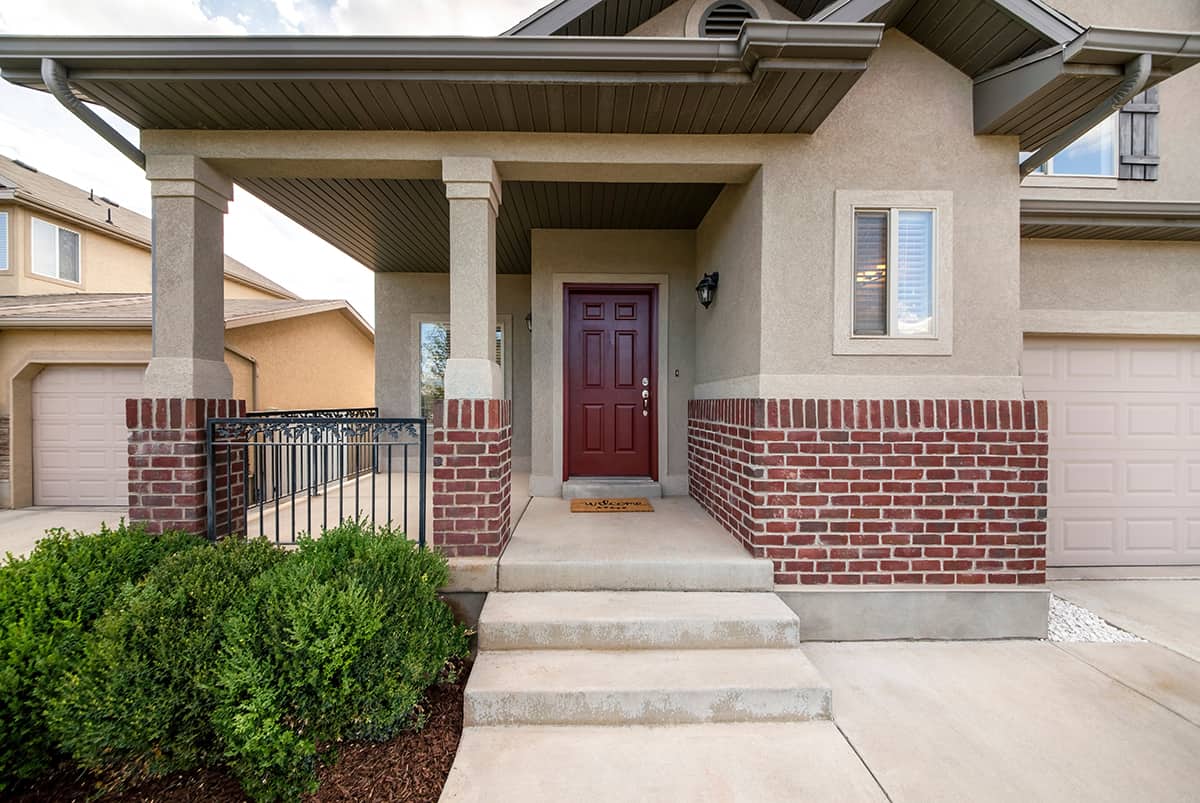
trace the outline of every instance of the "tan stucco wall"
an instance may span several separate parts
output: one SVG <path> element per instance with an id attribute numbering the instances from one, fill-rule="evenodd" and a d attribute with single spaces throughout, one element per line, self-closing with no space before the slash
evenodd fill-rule
<path id="1" fill-rule="evenodd" d="M 797 138 L 796 147 L 763 166 L 762 345 L 760 395 L 952 395 L 1001 397 L 1019 395 L 1018 365 L 1021 347 L 1019 312 L 1019 208 L 1015 139 L 1004 137 L 984 137 L 973 134 L 971 80 L 902 34 L 890 30 L 866 74 L 812 138 Z M 834 193 L 839 190 L 950 191 L 953 195 L 953 236 L 954 342 L 951 356 L 834 356 L 833 348 Z M 833 382 L 833 376 L 856 377 L 852 382 Z"/>
<path id="2" fill-rule="evenodd" d="M 226 345 L 257 361 L 259 375 L 257 385 L 258 409 L 304 409 L 373 405 L 374 357 L 372 340 L 338 311 L 226 331 Z M 0 417 L 11 416 L 10 483 L 0 482 L 0 507 L 32 505 L 32 379 L 48 364 L 120 364 L 145 365 L 151 354 L 150 330 L 29 329 L 25 330 L 0 330 Z M 252 363 L 226 350 L 226 362 L 233 376 L 233 394 L 254 409 L 255 387 Z"/>
<path id="3" fill-rule="evenodd" d="M 0 271 L 0 295 L 33 295 L 81 292 L 102 293 L 151 293 L 151 254 L 149 248 L 87 229 L 59 216 L 14 205 L 0 204 L 0 212 L 9 212 L 9 271 Z M 51 280 L 33 273 L 30 252 L 32 217 L 39 218 L 79 233 L 81 238 L 81 282 L 77 284 Z M 239 299 L 275 299 L 277 295 L 232 279 L 227 276 L 224 281 L 225 297 Z"/>
<path id="4" fill-rule="evenodd" d="M 532 353 L 533 418 L 531 491 L 536 495 L 557 495 L 562 479 L 562 395 L 561 330 L 551 324 L 557 318 L 561 327 L 562 283 L 585 281 L 652 283 L 654 277 L 666 277 L 666 287 L 659 288 L 659 316 L 665 324 L 665 350 L 660 331 L 658 400 L 661 407 L 659 437 L 660 477 L 665 493 L 686 493 L 687 454 L 686 449 L 687 402 L 692 396 L 696 373 L 695 306 L 696 234 L 691 231 L 534 230 L 531 293 L 534 322 Z"/>
<path id="5" fill-rule="evenodd" d="M 375 378 L 374 344 L 371 338 L 338 310 L 323 313 L 226 330 L 225 345 L 254 358 L 258 365 L 258 409 L 316 409 L 373 406 Z M 227 358 L 237 384 L 240 367 L 237 360 Z"/>
<path id="6" fill-rule="evenodd" d="M 1200 335 L 1200 243 L 1045 240 L 1022 240 L 1022 308 L 1023 328 L 1030 332 L 1058 334 L 1087 334 Z"/>
<path id="7" fill-rule="evenodd" d="M 720 273 L 716 300 L 709 309 L 696 311 L 696 385 L 759 374 L 762 327 L 761 282 L 762 230 L 762 176 L 760 172 L 748 185 L 727 185 L 696 232 L 696 265 L 693 278 L 698 283 L 705 273 Z"/>
<path id="8" fill-rule="evenodd" d="M 1161 162 L 1158 181 L 1114 181 L 1112 189 L 1053 188 L 1041 186 L 1044 180 L 1035 177 L 1025 191 L 1026 197 L 1049 198 L 1084 198 L 1100 200 L 1128 199 L 1162 201 L 1200 201 L 1200 150 L 1196 146 L 1200 123 L 1200 68 L 1193 67 L 1159 84 L 1159 145 Z M 1200 31 L 1200 3 L 1196 0 L 1155 0 L 1151 2 L 1127 2 L 1123 0 L 1054 0 L 1052 5 L 1085 26 L 1184 31 Z"/>
<path id="9" fill-rule="evenodd" d="M 413 417 L 419 415 L 419 354 L 417 322 L 422 319 L 450 319 L 449 274 L 377 273 L 375 279 L 376 301 L 376 402 L 382 416 Z M 497 276 L 497 314 L 511 316 L 507 356 L 510 360 L 511 385 L 508 391 L 513 403 L 513 463 L 519 471 L 529 467 L 531 421 L 530 344 L 531 338 L 525 318 L 530 311 L 530 276 Z M 535 313 L 535 330 L 539 322 Z"/>
<path id="10" fill-rule="evenodd" d="M 699 22 L 707 8 L 718 0 L 679 0 L 631 31 L 627 36 L 634 37 L 697 37 L 699 33 Z M 801 19 L 774 0 L 745 0 L 757 12 L 758 19 L 796 21 Z"/>

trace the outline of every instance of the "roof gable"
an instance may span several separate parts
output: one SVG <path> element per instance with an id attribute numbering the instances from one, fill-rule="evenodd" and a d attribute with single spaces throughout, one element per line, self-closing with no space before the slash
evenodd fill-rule
<path id="1" fill-rule="evenodd" d="M 505 36 L 624 36 L 679 0 L 555 0 L 504 33 Z M 829 0 L 776 0 L 779 4 L 802 19 L 806 19 L 827 4 Z"/>

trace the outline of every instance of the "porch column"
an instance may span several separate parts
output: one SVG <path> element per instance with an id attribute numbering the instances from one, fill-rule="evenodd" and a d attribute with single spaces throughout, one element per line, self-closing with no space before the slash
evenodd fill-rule
<path id="1" fill-rule="evenodd" d="M 433 489 L 433 544 L 445 554 L 458 558 L 494 558 L 500 555 L 510 535 L 511 443 L 511 402 L 504 399 L 503 378 L 495 359 L 496 299 L 496 221 L 501 199 L 501 183 L 493 161 L 485 158 L 455 158 L 443 160 L 443 175 L 450 207 L 450 353 L 444 376 L 445 400 L 435 407 Z"/>
<path id="2" fill-rule="evenodd" d="M 244 416 L 246 402 L 233 399 L 233 379 L 224 359 L 224 216 L 232 196 L 232 182 L 202 160 L 190 155 L 151 156 L 146 166 L 152 194 L 153 334 L 152 358 L 145 374 L 143 398 L 127 400 L 126 418 L 129 431 L 129 519 L 155 533 L 170 531 L 206 532 L 208 516 L 208 487 L 206 469 L 206 431 L 209 418 Z M 213 499 L 221 536 L 244 532 L 244 467 L 240 453 L 232 452 L 217 463 Z"/>
<path id="3" fill-rule="evenodd" d="M 501 182 L 493 161 L 486 158 L 462 157 L 443 160 L 443 174 L 450 210 L 450 302 L 451 352 L 445 370 L 445 398 L 462 399 L 503 399 L 503 379 L 495 358 L 496 298 L 496 221 L 501 201 Z"/>

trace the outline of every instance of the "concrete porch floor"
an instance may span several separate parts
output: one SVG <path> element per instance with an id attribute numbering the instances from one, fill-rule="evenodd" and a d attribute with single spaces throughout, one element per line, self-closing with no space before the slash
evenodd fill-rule
<path id="1" fill-rule="evenodd" d="M 499 591 L 605 590 L 720 591 L 743 590 L 772 591 L 774 570 L 770 561 L 754 559 L 693 500 L 687 497 L 668 497 L 651 500 L 654 513 L 571 513 L 568 500 L 535 496 L 520 519 L 498 565 Z"/>

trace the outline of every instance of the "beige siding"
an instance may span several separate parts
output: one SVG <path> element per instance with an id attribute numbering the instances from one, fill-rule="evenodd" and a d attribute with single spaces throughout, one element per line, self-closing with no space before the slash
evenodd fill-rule
<path id="1" fill-rule="evenodd" d="M 258 392 L 257 407 L 262 410 L 336 408 L 374 405 L 374 341 L 341 312 L 332 311 L 252 326 L 227 330 L 225 340 L 227 346 L 255 359 L 258 366 Z M 246 369 L 236 365 L 237 360 L 226 360 L 235 366 L 235 378 Z"/>
<path id="2" fill-rule="evenodd" d="M 243 283 L 232 279 L 227 275 L 224 281 L 224 293 L 226 299 L 277 299 L 281 297 L 274 293 L 255 287 Z"/>

